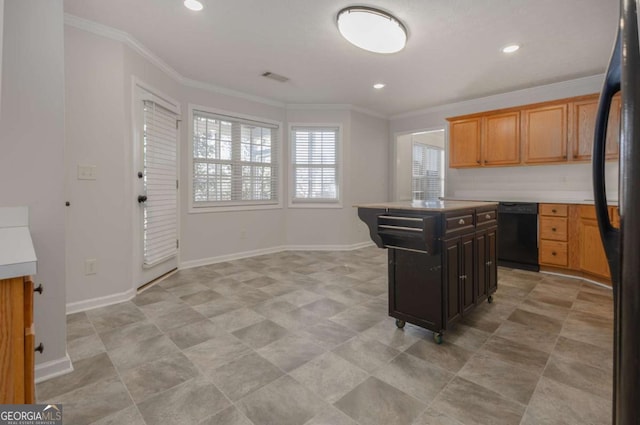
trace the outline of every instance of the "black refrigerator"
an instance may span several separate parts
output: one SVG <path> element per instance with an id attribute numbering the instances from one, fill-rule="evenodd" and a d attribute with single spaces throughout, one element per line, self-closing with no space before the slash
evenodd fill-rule
<path id="1" fill-rule="evenodd" d="M 594 198 L 599 226 L 612 277 L 614 308 L 614 345 L 613 412 L 612 423 L 616 425 L 640 424 L 640 49 L 638 27 L 637 0 L 621 0 L 618 33 L 600 97 L 592 157 Z M 621 91 L 622 108 L 621 115 L 619 169 L 619 206 L 621 222 L 619 231 L 613 228 L 608 217 L 604 178 L 606 126 L 613 95 Z"/>

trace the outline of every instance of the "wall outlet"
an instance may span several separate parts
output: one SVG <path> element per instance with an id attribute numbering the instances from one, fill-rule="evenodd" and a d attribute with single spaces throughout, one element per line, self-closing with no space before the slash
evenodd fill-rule
<path id="1" fill-rule="evenodd" d="M 97 176 L 97 166 L 95 165 L 80 165 L 79 163 L 78 168 L 78 177 L 77 175 L 78 180 L 96 180 Z"/>
<path id="2" fill-rule="evenodd" d="M 97 274 L 97 259 L 87 258 L 89 259 L 85 259 L 85 275 L 93 275 Z"/>

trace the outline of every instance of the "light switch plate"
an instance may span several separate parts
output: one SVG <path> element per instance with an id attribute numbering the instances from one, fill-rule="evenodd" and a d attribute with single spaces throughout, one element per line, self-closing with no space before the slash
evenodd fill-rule
<path id="1" fill-rule="evenodd" d="M 78 177 L 77 175 L 78 180 L 96 180 L 97 176 L 97 166 L 93 165 L 80 165 L 79 163 L 78 168 Z"/>
<path id="2" fill-rule="evenodd" d="M 90 258 L 86 258 L 88 259 L 85 259 L 85 275 L 93 275 L 97 274 L 97 259 Z"/>

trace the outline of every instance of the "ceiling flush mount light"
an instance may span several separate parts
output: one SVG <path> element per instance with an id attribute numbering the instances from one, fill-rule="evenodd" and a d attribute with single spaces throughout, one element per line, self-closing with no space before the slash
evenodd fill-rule
<path id="1" fill-rule="evenodd" d="M 407 31 L 403 24 L 393 16 L 388 13 L 377 9 L 361 6 L 353 6 L 342 9 L 337 16 L 337 22 L 340 33 L 343 37 L 356 46 L 365 50 L 377 53 L 394 53 L 400 51 L 405 47 L 407 38 Z"/>
<path id="2" fill-rule="evenodd" d="M 184 0 L 184 6 L 191 10 L 196 11 L 200 11 L 203 9 L 203 5 L 200 1 L 196 0 Z"/>
<path id="3" fill-rule="evenodd" d="M 519 50 L 520 46 L 516 44 L 512 44 L 512 45 L 505 46 L 502 50 L 503 53 L 513 53 Z"/>
<path id="4" fill-rule="evenodd" d="M 383 83 L 377 83 L 373 85 L 373 88 L 377 89 L 381 89 L 385 87 L 385 84 Z"/>

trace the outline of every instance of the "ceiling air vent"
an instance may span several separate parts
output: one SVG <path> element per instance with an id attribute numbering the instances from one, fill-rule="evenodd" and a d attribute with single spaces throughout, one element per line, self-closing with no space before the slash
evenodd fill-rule
<path id="1" fill-rule="evenodd" d="M 261 75 L 264 77 L 283 83 L 288 81 L 290 79 L 286 77 L 272 72 L 265 72 Z"/>

